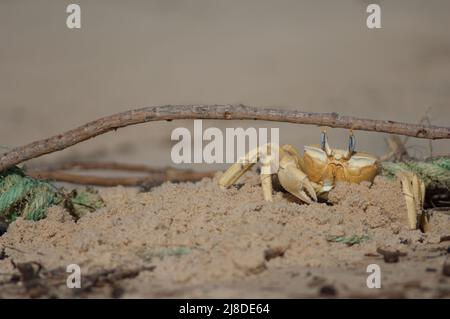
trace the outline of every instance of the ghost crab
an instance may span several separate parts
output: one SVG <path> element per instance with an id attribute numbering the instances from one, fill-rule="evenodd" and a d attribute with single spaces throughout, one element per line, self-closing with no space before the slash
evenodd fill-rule
<path id="1" fill-rule="evenodd" d="M 355 151 L 355 137 L 350 130 L 348 150 L 334 149 L 330 148 L 326 132 L 324 129 L 321 134 L 321 140 L 319 145 L 304 146 L 304 156 L 301 156 L 292 145 L 284 145 L 280 147 L 274 144 L 267 144 L 250 151 L 224 172 L 219 181 L 220 187 L 227 188 L 233 184 L 258 161 L 262 162 L 261 181 L 264 199 L 272 202 L 272 180 L 271 175 L 276 174 L 282 187 L 301 201 L 310 204 L 320 198 L 324 198 L 337 182 L 345 182 L 358 183 L 366 181 L 371 183 L 381 170 L 381 164 L 377 157 L 367 153 Z M 423 209 L 425 190 L 424 182 L 414 172 L 402 172 L 396 175 L 400 181 L 406 204 L 408 221 L 410 229 L 415 229 L 419 227 L 426 232 L 428 221 Z"/>
<path id="2" fill-rule="evenodd" d="M 324 129 L 321 134 L 321 144 L 304 146 L 304 153 L 302 157 L 293 146 L 287 144 L 280 147 L 274 144 L 268 144 L 250 151 L 229 168 L 220 178 L 219 185 L 226 188 L 234 183 L 258 161 L 262 161 L 261 181 L 265 201 L 272 201 L 272 174 L 277 174 L 281 186 L 287 191 L 305 203 L 311 203 L 321 197 L 325 197 L 337 182 L 343 181 L 357 183 L 364 181 L 372 182 L 381 169 L 377 157 L 367 153 L 355 152 L 355 137 L 351 131 L 347 150 L 336 149 L 330 148 L 326 132 Z M 276 153 L 279 157 L 274 160 Z"/>

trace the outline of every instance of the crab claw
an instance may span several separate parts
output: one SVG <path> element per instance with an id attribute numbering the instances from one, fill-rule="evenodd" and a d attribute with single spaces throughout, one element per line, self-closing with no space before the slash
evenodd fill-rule
<path id="1" fill-rule="evenodd" d="M 304 202 L 310 204 L 315 201 L 317 201 L 317 196 L 313 186 L 306 174 L 301 171 L 294 163 L 290 162 L 286 164 L 280 162 L 280 168 L 278 173 L 278 177 L 280 182 L 284 189 Z"/>

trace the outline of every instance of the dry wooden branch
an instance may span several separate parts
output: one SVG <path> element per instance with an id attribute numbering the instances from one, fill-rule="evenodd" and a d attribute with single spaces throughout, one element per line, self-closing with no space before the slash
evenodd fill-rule
<path id="1" fill-rule="evenodd" d="M 150 166 L 142 164 L 123 163 L 113 162 L 106 162 L 74 161 L 69 162 L 64 162 L 55 164 L 36 167 L 31 168 L 34 171 L 54 171 L 75 169 L 88 170 L 106 170 L 119 171 L 138 172 L 154 174 L 155 173 L 167 173 L 168 171 L 173 172 L 192 172 L 189 170 L 182 169 L 178 169 L 171 167 L 165 167 L 157 168 Z"/>
<path id="2" fill-rule="evenodd" d="M 32 171 L 27 171 L 27 175 L 38 179 L 42 179 L 62 182 L 66 182 L 74 184 L 100 186 L 105 186 L 109 187 L 121 185 L 122 186 L 143 186 L 147 188 L 150 187 L 157 186 L 167 181 L 174 182 L 189 182 L 198 181 L 205 177 L 211 177 L 214 175 L 209 172 L 193 172 L 169 176 L 165 174 L 153 174 L 148 176 L 136 177 L 109 177 L 86 175 L 81 175 L 69 173 L 62 171 Z"/>
<path id="3" fill-rule="evenodd" d="M 167 105 L 163 106 L 149 107 L 124 112 L 102 118 L 61 134 L 23 146 L 15 148 L 5 153 L 0 159 L 0 171 L 30 159 L 46 154 L 62 150 L 68 147 L 109 131 L 131 125 L 154 121 L 188 119 L 215 119 L 238 120 L 262 120 L 314 125 L 380 132 L 430 139 L 450 139 L 450 127 L 442 127 L 403 123 L 399 122 L 368 119 L 345 116 L 341 116 L 336 113 L 312 113 L 293 110 L 285 110 L 253 107 L 240 105 Z"/>
<path id="4" fill-rule="evenodd" d="M 109 187 L 121 185 L 122 186 L 138 186 L 151 184 L 153 187 L 166 181 L 165 176 L 161 174 L 144 177 L 109 177 L 86 175 L 81 175 L 69 173 L 62 171 L 37 171 L 31 170 L 27 171 L 27 175 L 35 178 L 40 179 L 84 185 L 103 186 Z"/>
<path id="5" fill-rule="evenodd" d="M 196 172 L 191 170 L 175 169 L 170 167 L 162 168 L 155 168 L 145 165 L 117 163 L 113 162 L 70 162 L 49 166 L 42 168 L 27 169 L 26 174 L 35 178 L 76 184 L 100 186 L 141 186 L 148 188 L 159 185 L 167 181 L 176 182 L 198 181 L 206 177 L 213 177 L 215 172 Z M 143 176 L 111 177 L 91 175 L 84 175 L 71 173 L 64 171 L 75 168 L 85 170 L 113 170 L 135 172 L 143 172 L 148 174 Z"/>

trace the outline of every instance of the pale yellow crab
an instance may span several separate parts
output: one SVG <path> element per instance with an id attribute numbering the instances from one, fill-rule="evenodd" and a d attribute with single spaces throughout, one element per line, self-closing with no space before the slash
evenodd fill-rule
<path id="1" fill-rule="evenodd" d="M 219 185 L 226 188 L 233 184 L 258 161 L 262 161 L 261 182 L 265 201 L 272 201 L 272 174 L 277 174 L 279 182 L 284 189 L 305 203 L 311 203 L 320 197 L 324 198 L 337 182 L 341 181 L 355 183 L 366 181 L 371 183 L 381 170 L 380 162 L 376 156 L 366 153 L 355 151 L 355 136 L 350 132 L 348 150 L 333 149 L 329 147 L 326 131 L 322 131 L 320 145 L 305 146 L 303 156 L 291 145 L 284 145 L 280 147 L 274 144 L 267 144 L 251 151 L 226 170 L 219 180 Z M 401 184 L 406 203 L 408 221 L 410 229 L 420 228 L 426 231 L 428 222 L 423 210 L 425 191 L 424 183 L 414 172 L 404 172 L 397 174 Z M 278 159 L 274 156 L 278 154 Z"/>
<path id="2" fill-rule="evenodd" d="M 261 179 L 264 199 L 272 202 L 272 174 L 277 174 L 281 186 L 287 191 L 305 203 L 310 203 L 325 195 L 332 189 L 336 182 L 343 181 L 357 183 L 364 181 L 372 182 L 380 169 L 378 158 L 370 154 L 355 151 L 355 138 L 350 132 L 349 145 L 347 150 L 333 149 L 329 147 L 326 131 L 322 131 L 320 145 L 305 146 L 303 156 L 291 145 L 278 146 L 273 144 L 268 144 L 251 151 L 226 170 L 219 180 L 219 184 L 223 187 L 229 187 L 235 182 L 258 161 L 262 161 Z M 278 154 L 278 162 L 274 163 L 274 154 Z"/>

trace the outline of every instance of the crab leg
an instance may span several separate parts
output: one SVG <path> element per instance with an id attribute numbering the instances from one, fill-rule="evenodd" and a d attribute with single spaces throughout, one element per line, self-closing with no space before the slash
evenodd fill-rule
<path id="1" fill-rule="evenodd" d="M 263 192 L 264 200 L 272 202 L 272 189 L 273 191 L 272 182 L 272 178 L 270 174 L 261 174 L 261 181 Z"/>
<path id="2" fill-rule="evenodd" d="M 228 168 L 220 178 L 219 181 L 219 185 L 224 188 L 226 188 L 232 185 L 255 164 L 255 162 L 251 163 L 242 161 L 238 161 Z"/>
<path id="3" fill-rule="evenodd" d="M 418 217 L 421 217 L 422 227 L 425 227 L 426 220 L 422 218 L 424 216 L 421 216 L 424 201 L 425 193 L 425 186 L 424 184 L 415 173 L 407 172 L 402 172 L 397 175 L 401 182 L 403 193 L 404 194 L 407 208 L 407 213 L 410 229 L 417 229 L 418 223 Z"/>
<path id="4" fill-rule="evenodd" d="M 267 154 L 272 154 L 275 152 L 279 152 L 278 147 L 271 144 L 266 144 L 262 146 L 254 149 L 243 156 L 235 163 L 226 170 L 219 180 L 219 185 L 225 188 L 230 186 L 236 182 L 241 176 L 251 169 L 253 165 L 257 163 L 258 160 L 263 159 L 263 164 L 262 175 L 266 175 L 265 172 L 270 172 L 271 162 L 271 157 Z M 263 185 L 268 185 L 267 178 L 265 178 Z"/>
<path id="5" fill-rule="evenodd" d="M 277 145 L 271 144 L 267 144 L 259 148 L 254 149 L 241 158 L 234 164 L 230 168 L 226 170 L 219 180 L 219 185 L 224 188 L 231 186 L 234 183 L 259 160 L 262 162 L 261 177 L 261 182 L 263 190 L 264 199 L 267 201 L 272 201 L 272 184 L 271 175 L 278 172 L 278 177 L 283 188 L 304 202 L 311 203 L 318 200 L 314 186 L 319 187 L 310 182 L 306 174 L 301 171 L 297 165 L 297 162 L 300 158 L 293 147 L 285 146 L 280 150 Z"/>

